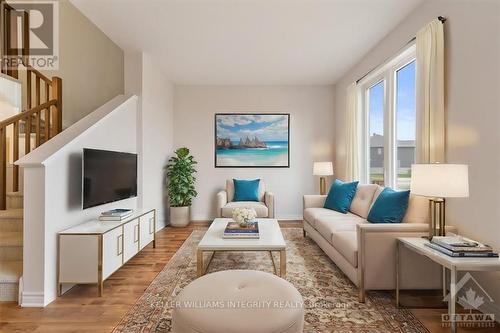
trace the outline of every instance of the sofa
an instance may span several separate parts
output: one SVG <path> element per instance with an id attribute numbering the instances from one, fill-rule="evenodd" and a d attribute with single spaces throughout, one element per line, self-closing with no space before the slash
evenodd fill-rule
<path id="1" fill-rule="evenodd" d="M 233 179 L 226 179 L 226 189 L 217 193 L 216 217 L 231 218 L 233 209 L 238 208 L 253 208 L 256 212 L 258 218 L 274 218 L 275 214 L 275 199 L 273 193 L 266 191 L 266 183 L 261 179 L 259 183 L 259 201 L 234 201 L 234 184 Z"/>
<path id="2" fill-rule="evenodd" d="M 348 213 L 344 214 L 333 210 L 323 208 L 326 195 L 304 195 L 303 200 L 304 207 L 303 216 L 303 224 L 304 236 L 309 236 L 329 257 L 359 289 L 359 302 L 365 302 L 365 290 L 395 290 L 395 258 L 396 238 L 401 237 L 419 237 L 428 235 L 429 225 L 429 205 L 428 198 L 410 195 L 409 205 L 402 223 L 379 224 L 371 223 L 366 220 L 371 207 L 384 187 L 375 184 L 363 185 L 359 184 Z M 427 259 L 402 247 L 400 257 L 400 280 L 402 289 L 440 289 L 443 273 L 441 267 Z"/>

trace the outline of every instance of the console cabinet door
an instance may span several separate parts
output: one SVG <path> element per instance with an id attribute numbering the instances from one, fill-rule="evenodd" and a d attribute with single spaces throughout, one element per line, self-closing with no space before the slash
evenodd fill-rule
<path id="1" fill-rule="evenodd" d="M 123 262 L 123 227 L 119 227 L 115 229 L 108 232 L 103 235 L 103 279 L 105 279 L 111 275 L 115 271 L 122 266 Z"/>
<path id="2" fill-rule="evenodd" d="M 151 212 L 145 215 L 144 215 L 139 218 L 140 222 L 140 241 L 139 239 L 140 245 L 140 250 L 141 250 L 152 241 L 153 241 L 154 235 L 155 229 L 154 231 L 155 226 L 154 219 L 154 214 L 155 213 Z"/>
<path id="3" fill-rule="evenodd" d="M 124 262 L 126 262 L 136 254 L 138 253 L 139 249 L 139 219 L 136 219 L 129 222 L 124 225 L 124 250 L 123 248 L 124 256 Z"/>

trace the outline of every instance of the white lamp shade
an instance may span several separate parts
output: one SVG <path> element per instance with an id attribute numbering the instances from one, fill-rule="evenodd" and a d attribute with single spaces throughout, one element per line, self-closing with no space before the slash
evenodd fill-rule
<path id="1" fill-rule="evenodd" d="M 468 167 L 467 165 L 459 164 L 415 164 L 411 166 L 411 192 L 416 195 L 440 198 L 469 197 Z"/>
<path id="2" fill-rule="evenodd" d="M 333 170 L 333 166 L 332 162 L 314 162 L 313 169 L 313 175 L 320 176 L 330 176 L 334 174 Z"/>

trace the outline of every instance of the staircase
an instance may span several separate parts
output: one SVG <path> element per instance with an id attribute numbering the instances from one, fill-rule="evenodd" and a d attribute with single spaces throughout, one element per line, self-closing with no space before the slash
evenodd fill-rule
<path id="1" fill-rule="evenodd" d="M 19 192 L 9 192 L 7 195 L 7 210 L 0 210 L 0 301 L 14 301 L 18 300 L 18 286 L 19 280 L 22 275 L 23 243 L 23 195 Z"/>
<path id="2" fill-rule="evenodd" d="M 25 93 L 23 104 L 25 110 L 7 119 L 0 119 L 0 301 L 19 301 L 19 284 L 22 276 L 23 262 L 23 185 L 22 173 L 18 166 L 13 163 L 18 159 L 49 140 L 62 131 L 62 80 L 57 77 L 49 78 L 28 64 L 26 60 L 29 55 L 29 14 L 25 12 L 20 13 L 9 6 L 5 0 L 0 0 L 0 15 L 1 57 L 8 56 L 20 57 L 22 63 L 16 68 L 5 68 L 4 63 L 0 61 L 1 73 L 18 80 L 22 83 Z M 16 24 L 21 20 L 21 30 Z M 17 36 L 20 30 L 23 36 Z M 22 45 L 15 44 L 22 40 Z"/>

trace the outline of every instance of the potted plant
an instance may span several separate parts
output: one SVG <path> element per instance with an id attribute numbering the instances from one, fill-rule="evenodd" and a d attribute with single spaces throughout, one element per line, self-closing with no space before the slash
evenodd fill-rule
<path id="1" fill-rule="evenodd" d="M 193 199 L 198 194 L 194 186 L 196 179 L 194 175 L 197 172 L 194 165 L 198 164 L 190 154 L 188 148 L 183 147 L 176 150 L 174 156 L 170 158 L 167 167 L 168 190 L 170 206 L 170 225 L 174 227 L 180 227 L 187 226 L 190 221 L 190 214 L 189 210 Z"/>

